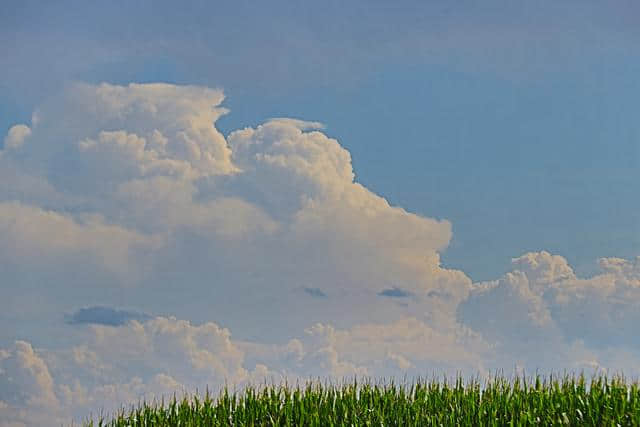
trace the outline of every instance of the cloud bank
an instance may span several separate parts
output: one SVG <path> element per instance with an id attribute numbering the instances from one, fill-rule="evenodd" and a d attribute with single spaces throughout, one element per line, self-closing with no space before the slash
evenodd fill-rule
<path id="1" fill-rule="evenodd" d="M 496 369 L 556 370 L 575 369 L 625 370 L 628 375 L 638 375 L 640 342 L 631 329 L 640 321 L 640 259 L 603 258 L 599 261 L 600 273 L 588 278 L 577 277 L 564 257 L 542 251 L 525 254 L 513 260 L 513 270 L 493 282 L 475 283 L 462 272 L 441 266 L 439 254 L 451 240 L 451 224 L 446 220 L 423 217 L 392 205 L 356 181 L 349 152 L 323 132 L 320 123 L 280 118 L 222 135 L 214 124 L 225 113 L 222 90 L 163 84 L 97 85 L 75 84 L 35 110 L 31 123 L 10 128 L 0 155 L 0 219 L 1 321 L 16 328 L 0 330 L 0 422 L 4 425 L 38 425 L 53 419 L 63 422 L 141 399 L 209 386 L 312 377 L 364 375 L 401 377 L 441 373 L 487 374 Z M 134 304 L 139 312 L 116 309 Z M 140 313 L 163 313 L 152 319 Z"/>

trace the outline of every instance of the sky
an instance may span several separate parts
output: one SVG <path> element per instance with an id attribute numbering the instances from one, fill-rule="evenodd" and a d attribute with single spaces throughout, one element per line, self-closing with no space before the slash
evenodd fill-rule
<path id="1" fill-rule="evenodd" d="M 434 373 L 488 374 L 496 370 L 640 372 L 640 342 L 633 330 L 640 312 L 640 204 L 636 184 L 639 178 L 640 7 L 633 1 L 597 2 L 336 2 L 110 2 L 5 2 L 0 10 L 0 325 L 0 426 L 68 422 L 145 397 L 171 395 L 174 391 L 287 378 L 365 376 L 408 377 Z"/>

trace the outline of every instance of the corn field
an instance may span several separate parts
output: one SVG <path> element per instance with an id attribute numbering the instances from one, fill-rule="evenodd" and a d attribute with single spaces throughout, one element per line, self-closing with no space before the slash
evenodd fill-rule
<path id="1" fill-rule="evenodd" d="M 173 399 L 168 402 L 143 403 L 128 410 L 122 410 L 111 418 L 85 422 L 85 426 L 133 427 L 142 426 L 469 426 L 524 426 L 532 425 L 615 426 L 640 425 L 640 388 L 637 382 L 629 382 L 621 377 L 595 377 L 588 380 L 583 376 L 545 377 L 488 380 L 420 381 L 404 385 L 352 381 L 341 385 L 313 382 L 300 386 L 277 386 L 249 387 L 238 393 L 223 390 L 215 399 L 210 394 Z"/>

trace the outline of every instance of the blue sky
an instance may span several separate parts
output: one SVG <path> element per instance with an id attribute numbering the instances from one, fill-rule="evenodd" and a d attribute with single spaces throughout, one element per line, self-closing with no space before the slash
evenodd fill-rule
<path id="1" fill-rule="evenodd" d="M 22 2 L 3 2 L 0 23 L 0 305 L 0 424 L 60 421 L 174 391 L 273 378 L 339 377 L 358 375 L 410 377 L 430 372 L 486 374 L 496 369 L 585 370 L 640 372 L 640 343 L 633 327 L 640 321 L 640 205 L 639 197 L 640 6 L 633 1 L 447 2 L 147 2 Z"/>

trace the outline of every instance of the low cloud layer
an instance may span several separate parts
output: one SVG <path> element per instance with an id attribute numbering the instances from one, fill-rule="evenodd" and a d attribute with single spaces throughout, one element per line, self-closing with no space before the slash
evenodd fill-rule
<path id="1" fill-rule="evenodd" d="M 571 369 L 623 370 L 630 375 L 638 374 L 640 344 L 632 329 L 640 320 L 640 259 L 603 258 L 599 261 L 600 273 L 588 278 L 578 278 L 564 257 L 543 252 L 527 253 L 513 260 L 513 270 L 493 282 L 475 283 L 462 272 L 442 267 L 439 254 L 451 240 L 451 225 L 447 220 L 423 217 L 392 205 L 356 181 L 349 152 L 322 131 L 320 123 L 280 118 L 222 135 L 214 123 L 224 113 L 222 91 L 208 88 L 154 84 L 119 86 L 73 85 L 34 111 L 32 122 L 11 127 L 0 153 L 0 269 L 3 273 L 0 321 L 17 328 L 0 330 L 0 425 L 41 425 L 43 420 L 66 420 L 147 397 L 229 383 L 240 385 L 270 379 L 363 375 L 404 377 L 438 373 L 488 374 L 496 369 L 554 370 Z M 134 304 L 141 312 L 113 309 Z M 140 313 L 164 313 L 152 319 Z"/>

